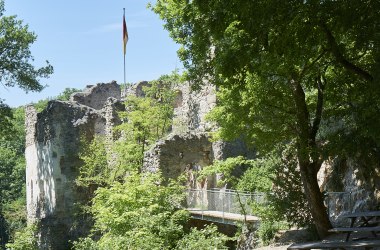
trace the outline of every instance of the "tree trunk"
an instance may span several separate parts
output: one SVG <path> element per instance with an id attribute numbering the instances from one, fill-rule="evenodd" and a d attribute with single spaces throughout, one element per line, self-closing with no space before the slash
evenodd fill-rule
<path id="1" fill-rule="evenodd" d="M 332 227 L 328 217 L 321 192 L 318 184 L 317 175 L 321 165 L 316 144 L 316 136 L 319 126 L 323 105 L 323 90 L 322 86 L 318 88 L 318 105 L 313 125 L 310 124 L 310 118 L 308 109 L 305 98 L 305 94 L 301 85 L 298 81 L 294 80 L 290 81 L 294 97 L 297 116 L 297 128 L 298 136 L 297 156 L 301 174 L 301 178 L 307 200 L 319 237 L 322 238 L 328 235 L 328 230 Z"/>
<path id="2" fill-rule="evenodd" d="M 318 184 L 317 178 L 317 174 L 319 167 L 315 166 L 315 163 L 305 162 L 300 162 L 300 167 L 301 177 L 304 189 L 305 195 L 307 199 L 310 209 L 317 231 L 320 238 L 325 238 L 328 234 L 328 230 L 332 228 L 332 226 L 327 214 L 326 208 L 324 204 L 323 197 Z"/>

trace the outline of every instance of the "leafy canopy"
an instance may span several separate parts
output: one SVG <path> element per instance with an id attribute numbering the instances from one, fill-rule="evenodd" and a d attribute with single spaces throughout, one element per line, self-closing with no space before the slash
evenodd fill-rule
<path id="1" fill-rule="evenodd" d="M 343 120 L 345 129 L 350 128 L 349 134 L 358 137 L 369 137 L 379 142 L 379 135 L 371 125 L 378 123 L 376 114 L 379 110 L 379 90 L 378 85 L 380 69 L 379 28 L 379 3 L 375 1 L 338 2 L 334 1 L 252 1 L 248 2 L 240 0 L 228 1 L 212 0 L 214 1 L 159 0 L 152 8 L 166 22 L 165 26 L 170 32 L 171 37 L 183 47 L 178 52 L 188 71 L 188 79 L 196 83 L 201 83 L 205 78 L 220 86 L 218 107 L 212 116 L 221 125 L 220 136 L 224 138 L 233 138 L 243 134 L 261 150 L 271 151 L 274 144 L 288 141 L 293 138 L 298 138 L 303 134 L 299 118 L 301 108 L 306 109 L 305 122 L 310 134 L 317 132 L 321 118 L 324 126 L 331 127 L 335 125 L 336 129 L 324 130 L 323 137 L 324 141 L 338 133 L 341 137 L 343 128 L 336 125 L 337 120 Z M 297 81 L 304 94 L 305 107 L 297 105 L 291 81 Z M 317 108 L 323 104 L 323 118 Z M 318 97 L 323 87 L 323 99 Z M 334 141 L 334 143 L 342 147 L 342 143 Z M 317 103 L 320 98 L 323 103 Z"/>
<path id="2" fill-rule="evenodd" d="M 260 154 L 268 153 L 277 145 L 295 141 L 295 147 L 304 189 L 320 236 L 324 236 L 331 225 L 324 210 L 323 199 L 318 186 L 316 175 L 324 159 L 339 152 L 352 156 L 352 150 L 359 155 L 370 155 L 378 159 L 378 151 L 380 143 L 380 134 L 373 124 L 379 124 L 380 98 L 380 51 L 379 47 L 380 5 L 379 1 L 278 1 L 274 0 L 264 1 L 256 0 L 252 1 L 234 0 L 230 1 L 214 0 L 207 1 L 197 0 L 158 0 L 152 8 L 165 22 L 165 26 L 174 40 L 183 46 L 178 53 L 188 71 L 188 79 L 198 84 L 208 80 L 219 86 L 219 101 L 212 117 L 221 127 L 218 133 L 219 137 L 231 139 L 242 135 L 259 149 Z"/>
<path id="3" fill-rule="evenodd" d="M 54 72 L 52 67 L 47 61 L 47 66 L 39 68 L 35 68 L 31 63 L 34 59 L 29 48 L 36 40 L 37 36 L 32 32 L 28 31 L 28 25 L 23 25 L 22 21 L 16 19 L 16 16 L 4 16 L 4 0 L 0 0 L 0 5 L 0 81 L 3 86 L 8 87 L 18 86 L 26 91 L 41 91 L 44 86 L 39 81 L 39 79 L 48 77 Z"/>
<path id="4" fill-rule="evenodd" d="M 5 88 L 17 86 L 26 91 L 40 91 L 45 87 L 41 84 L 40 79 L 49 77 L 53 72 L 53 67 L 47 62 L 46 66 L 38 68 L 32 65 L 34 59 L 29 48 L 36 40 L 37 36 L 28 30 L 28 25 L 24 25 L 22 21 L 16 19 L 16 16 L 4 16 L 4 0 L 0 0 L 0 84 Z M 12 134 L 12 127 L 11 120 L 13 117 L 9 106 L 4 103 L 0 96 L 0 137 Z"/>

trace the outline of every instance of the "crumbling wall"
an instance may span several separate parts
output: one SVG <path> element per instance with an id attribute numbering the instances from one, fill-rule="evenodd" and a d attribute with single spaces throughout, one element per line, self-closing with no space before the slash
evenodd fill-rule
<path id="1" fill-rule="evenodd" d="M 145 154 L 144 161 L 144 170 L 154 172 L 160 170 L 165 178 L 175 178 L 184 173 L 188 175 L 188 185 L 190 188 L 205 189 L 216 187 L 216 183 L 220 176 L 210 177 L 206 180 L 199 181 L 196 177 L 198 171 L 204 167 L 210 165 L 216 160 L 220 160 L 241 155 L 251 159 L 255 157 L 254 150 L 247 147 L 247 145 L 240 140 L 236 140 L 232 142 L 212 141 L 209 132 L 217 129 L 216 125 L 207 120 L 206 115 L 216 106 L 216 88 L 210 84 L 205 84 L 199 91 L 193 91 L 189 83 L 185 83 L 176 88 L 177 96 L 174 103 L 174 115 L 172 131 L 167 137 L 159 141 Z M 237 168 L 237 175 L 242 172 Z"/>
<path id="2" fill-rule="evenodd" d="M 196 183 L 196 172 L 209 165 L 213 162 L 213 158 L 212 143 L 210 142 L 208 137 L 203 134 L 189 134 L 179 135 L 171 134 L 166 138 L 159 141 L 147 152 L 145 153 L 144 162 L 144 171 L 153 172 L 161 171 L 164 178 L 169 179 L 175 179 L 185 172 L 189 175 L 189 184 L 191 188 L 209 188 L 213 186 L 212 180 L 206 183 Z"/>
<path id="3" fill-rule="evenodd" d="M 81 92 L 75 93 L 70 96 L 70 101 L 78 103 L 98 110 L 103 108 L 104 105 L 109 97 L 112 97 L 118 100 L 122 99 L 121 98 L 121 94 L 120 87 L 115 80 L 110 83 L 99 83 L 95 85 L 89 85 Z"/>
<path id="4" fill-rule="evenodd" d="M 177 87 L 176 92 L 177 90 L 177 97 L 175 101 L 174 117 L 173 122 L 173 134 L 182 134 L 190 132 L 203 133 L 213 130 L 215 127 L 215 125 L 206 120 L 206 115 L 215 107 L 216 103 L 216 87 L 210 84 L 205 84 L 200 90 L 196 91 L 192 91 L 190 84 L 187 82 Z"/>
<path id="5" fill-rule="evenodd" d="M 131 95 L 139 97 L 145 97 L 145 93 L 143 89 L 145 87 L 149 87 L 152 85 L 148 83 L 150 82 L 145 81 L 141 81 L 133 85 L 127 86 L 122 92 L 121 96 L 122 98 L 126 98 L 127 96 Z"/>
<path id="6" fill-rule="evenodd" d="M 79 172 L 79 168 L 82 163 L 78 156 L 81 146 L 81 139 L 90 140 L 96 135 L 108 135 L 112 137 L 112 127 L 120 121 L 115 117 L 115 110 L 118 106 L 115 99 L 108 99 L 107 95 L 120 96 L 115 91 L 120 88 L 113 83 L 96 85 L 100 88 L 93 87 L 86 95 L 81 95 L 81 101 L 85 100 L 85 103 L 89 103 L 94 107 L 86 106 L 79 102 L 50 101 L 46 109 L 39 114 L 31 105 L 26 108 L 26 148 L 25 152 L 26 160 L 27 208 L 28 221 L 39 223 L 39 249 L 69 249 L 69 242 L 85 234 L 89 227 L 86 221 L 79 221 L 75 215 L 78 210 L 77 204 L 88 199 L 88 193 L 74 184 Z M 93 108 L 105 107 L 102 111 Z M 112 90 L 107 94 L 106 90 Z"/>

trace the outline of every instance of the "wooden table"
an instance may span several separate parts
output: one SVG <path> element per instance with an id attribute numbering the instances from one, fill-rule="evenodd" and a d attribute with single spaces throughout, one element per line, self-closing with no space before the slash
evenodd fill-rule
<path id="1" fill-rule="evenodd" d="M 350 218 L 350 228 L 353 230 L 346 229 L 347 234 L 346 241 L 348 241 L 350 236 L 352 232 L 364 231 L 368 231 L 372 233 L 375 237 L 377 236 L 376 232 L 377 232 L 379 227 L 376 227 L 378 222 L 379 222 L 378 218 L 380 218 L 380 211 L 368 211 L 366 212 L 357 212 L 349 214 L 343 215 L 340 217 L 345 218 Z M 364 228 L 361 231 L 360 228 Z M 357 223 L 356 227 L 355 223 Z M 375 226 L 373 227 L 370 226 Z M 337 231 L 336 229 L 335 232 Z"/>
<path id="2" fill-rule="evenodd" d="M 375 248 L 380 247 L 380 240 L 360 240 L 362 241 L 334 242 L 313 242 L 299 243 L 295 243 L 291 245 L 286 249 L 291 250 L 299 250 L 308 249 L 306 250 L 315 249 L 353 249 L 351 248 L 358 249 L 371 249 Z"/>
<path id="3" fill-rule="evenodd" d="M 291 245 L 287 249 L 291 250 L 310 249 L 364 249 L 371 249 L 380 247 L 380 240 L 376 239 L 363 239 L 359 240 L 349 241 L 350 236 L 352 232 L 370 232 L 376 237 L 378 232 L 380 232 L 380 226 L 376 226 L 379 222 L 378 218 L 380 218 L 380 211 L 369 211 L 367 212 L 359 212 L 348 214 L 341 216 L 343 218 L 350 218 L 350 227 L 343 228 L 334 228 L 328 231 L 331 232 L 347 233 L 345 242 L 341 241 L 324 242 L 322 241 L 317 242 L 297 243 Z"/>

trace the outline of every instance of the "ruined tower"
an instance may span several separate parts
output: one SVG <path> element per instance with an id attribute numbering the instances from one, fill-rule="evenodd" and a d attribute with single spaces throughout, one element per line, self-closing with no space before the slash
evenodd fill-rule
<path id="1" fill-rule="evenodd" d="M 38 223 L 40 249 L 68 249 L 68 242 L 86 233 L 87 228 L 86 221 L 78 221 L 76 204 L 87 199 L 86 192 L 75 185 L 75 180 L 78 176 L 81 163 L 78 154 L 80 150 L 81 138 L 91 139 L 96 134 L 108 134 L 115 121 L 113 115 L 113 105 L 116 99 L 120 99 L 120 87 L 115 82 L 107 84 L 100 84 L 86 88 L 82 93 L 74 94 L 70 102 L 56 101 L 50 101 L 45 110 L 38 114 L 32 106 L 26 107 L 26 163 L 27 205 L 28 221 Z"/>

